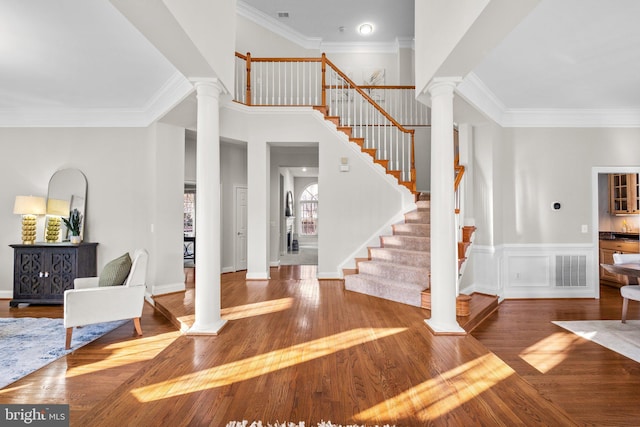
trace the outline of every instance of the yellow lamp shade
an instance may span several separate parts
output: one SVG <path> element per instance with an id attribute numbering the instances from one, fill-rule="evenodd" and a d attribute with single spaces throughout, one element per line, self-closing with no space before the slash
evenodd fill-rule
<path id="1" fill-rule="evenodd" d="M 44 197 L 28 196 L 16 196 L 13 213 L 15 214 L 28 215 L 42 215 L 46 213 L 46 203 Z"/>
<path id="2" fill-rule="evenodd" d="M 52 199 L 47 199 L 47 215 L 65 216 L 65 217 L 69 215 L 70 206 L 70 202 L 68 200 Z"/>

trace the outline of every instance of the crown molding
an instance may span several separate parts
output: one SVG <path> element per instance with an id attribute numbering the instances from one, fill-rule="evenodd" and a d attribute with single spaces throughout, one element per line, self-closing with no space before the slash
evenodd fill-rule
<path id="1" fill-rule="evenodd" d="M 506 127 L 569 127 L 592 128 L 633 128 L 640 127 L 640 109 L 506 109 L 503 113 L 501 126 Z"/>
<path id="2" fill-rule="evenodd" d="M 502 102 L 478 77 L 475 73 L 470 72 L 456 88 L 456 93 L 478 109 L 483 114 L 497 123 L 501 125 L 503 112 L 505 111 L 506 107 Z"/>
<path id="3" fill-rule="evenodd" d="M 146 127 L 161 117 L 190 94 L 193 90 L 193 85 L 183 76 L 176 71 L 149 100 L 142 108 L 65 108 L 43 109 L 8 109 L 0 110 L 0 127 Z"/>
<path id="4" fill-rule="evenodd" d="M 396 53 L 399 46 L 397 42 L 391 42 L 387 43 L 379 42 L 345 42 L 321 42 L 320 49 L 326 53 Z"/>
<path id="5" fill-rule="evenodd" d="M 503 102 L 473 73 L 469 73 L 462 83 L 455 89 L 459 95 L 479 110 L 483 114 L 503 127 L 566 127 L 595 128 L 616 127 L 621 128 L 640 127 L 640 109 L 597 109 L 529 108 L 507 108 Z"/>
<path id="6" fill-rule="evenodd" d="M 240 0 L 237 0 L 236 5 L 236 12 L 240 15 L 267 29 L 276 34 L 307 49 L 320 49 L 322 41 L 320 38 L 309 38 L 283 24 L 274 18 L 250 6 L 246 3 Z"/>
<path id="7" fill-rule="evenodd" d="M 313 49 L 328 53 L 396 53 L 399 48 L 414 48 L 414 40 L 406 38 L 398 38 L 396 41 L 387 43 L 365 42 L 325 42 L 320 38 L 307 37 L 279 21 L 273 17 L 262 12 L 254 8 L 241 0 L 237 0 L 236 7 L 237 13 L 272 32 L 306 49 Z"/>

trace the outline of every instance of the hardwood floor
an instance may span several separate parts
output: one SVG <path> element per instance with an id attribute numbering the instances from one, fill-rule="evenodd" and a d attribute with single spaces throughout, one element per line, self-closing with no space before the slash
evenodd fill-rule
<path id="1" fill-rule="evenodd" d="M 585 318 L 619 318 L 620 299 L 617 290 L 605 291 L 601 300 L 547 300 L 507 301 L 469 336 L 433 337 L 424 323 L 428 311 L 343 290 L 342 281 L 316 281 L 314 266 L 272 268 L 270 281 L 245 281 L 243 272 L 222 275 L 222 314 L 229 322 L 217 337 L 179 335 L 178 329 L 150 306 L 144 307 L 142 339 L 133 337 L 130 323 L 0 391 L 0 403 L 71 403 L 71 426 L 224 426 L 231 420 L 293 421 L 315 426 L 320 420 L 352 424 L 412 426 L 435 425 L 460 426 L 483 425 L 636 425 L 640 412 L 636 404 L 640 388 L 639 364 L 591 343 L 573 340 L 572 347 L 557 347 L 567 335 L 548 321 Z M 29 307 L 11 310 L 3 300 L 0 316 L 60 316 L 60 307 Z M 557 346 L 522 356 L 530 346 L 548 339 Z M 532 366 L 535 355 L 547 365 L 544 373 Z M 631 304 L 629 318 L 640 318 L 640 309 Z M 550 356 L 561 363 L 550 367 Z"/>
<path id="2" fill-rule="evenodd" d="M 634 426 L 640 423 L 640 406 L 636 404 L 640 398 L 640 364 L 594 343 L 576 336 L 551 323 L 552 320 L 573 320 L 620 319 L 622 302 L 619 289 L 602 285 L 600 299 L 505 300 L 498 311 L 474 330 L 472 335 L 515 370 L 519 375 L 538 390 L 542 396 L 561 406 L 581 425 L 616 426 Z M 640 303 L 629 302 L 629 315 L 631 319 L 640 319 Z"/>

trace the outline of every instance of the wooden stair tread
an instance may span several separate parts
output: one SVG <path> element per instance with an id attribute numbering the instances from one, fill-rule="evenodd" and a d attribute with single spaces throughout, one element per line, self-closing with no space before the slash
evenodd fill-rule
<path id="1" fill-rule="evenodd" d="M 469 312 L 469 316 L 461 316 L 457 315 L 457 323 L 468 333 L 478 326 L 496 310 L 498 309 L 499 304 L 498 297 L 494 295 L 490 295 L 478 292 L 474 292 L 469 296 L 468 304 Z M 423 308 L 430 311 L 430 308 L 425 308 L 424 305 L 425 298 L 430 299 L 430 290 L 429 289 L 422 291 L 423 299 Z"/>

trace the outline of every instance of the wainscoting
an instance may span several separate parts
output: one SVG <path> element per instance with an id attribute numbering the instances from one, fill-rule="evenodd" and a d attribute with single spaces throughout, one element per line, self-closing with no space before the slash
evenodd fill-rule
<path id="1" fill-rule="evenodd" d="M 472 285 L 465 287 L 462 292 L 472 291 L 496 294 L 503 298 L 585 298 L 598 297 L 599 280 L 597 274 L 597 259 L 593 259 L 594 249 L 592 244 L 565 244 L 557 245 L 535 244 L 528 245 L 512 244 L 511 245 L 489 246 L 474 245 L 471 249 L 472 270 L 466 272 L 472 274 Z"/>

